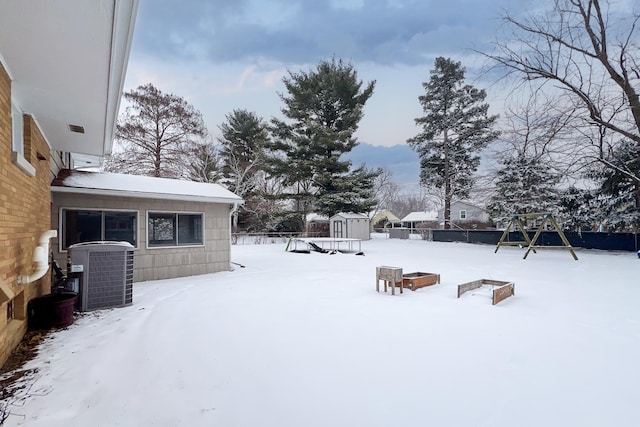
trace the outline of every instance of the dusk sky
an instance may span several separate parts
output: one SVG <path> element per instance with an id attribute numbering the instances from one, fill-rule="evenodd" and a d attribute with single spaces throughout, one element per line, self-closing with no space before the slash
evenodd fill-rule
<path id="1" fill-rule="evenodd" d="M 501 24 L 500 17 L 506 10 L 515 15 L 523 14 L 528 0 L 451 0 L 447 1 L 407 0 L 141 0 L 136 25 L 125 90 L 150 82 L 163 91 L 184 97 L 201 112 L 212 136 L 219 135 L 218 126 L 225 121 L 225 115 L 240 108 L 255 112 L 266 121 L 281 115 L 282 102 L 277 95 L 285 90 L 281 80 L 288 72 L 310 71 L 322 60 L 334 57 L 352 63 L 364 82 L 377 81 L 374 93 L 366 105 L 364 118 L 356 135 L 359 141 L 381 146 L 401 144 L 418 132 L 413 120 L 422 113 L 417 97 L 423 93 L 422 82 L 427 81 L 436 57 L 442 56 L 461 61 L 467 70 L 467 82 L 488 90 L 488 101 L 495 112 L 501 112 L 505 89 L 492 85 L 495 81 L 479 72 L 486 61 L 473 50 L 488 51 Z"/>

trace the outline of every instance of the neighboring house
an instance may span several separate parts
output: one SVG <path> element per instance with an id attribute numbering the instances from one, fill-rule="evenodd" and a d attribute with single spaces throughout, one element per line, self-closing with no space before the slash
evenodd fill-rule
<path id="1" fill-rule="evenodd" d="M 306 217 L 306 232 L 309 237 L 329 237 L 330 234 L 329 229 L 329 218 L 323 215 L 315 213 L 309 213 Z"/>
<path id="2" fill-rule="evenodd" d="M 370 240 L 370 221 L 367 215 L 355 213 L 338 213 L 330 218 L 330 237 L 335 238 L 351 238 L 365 240 Z"/>
<path id="3" fill-rule="evenodd" d="M 464 201 L 455 201 L 451 203 L 451 210 L 450 219 L 453 224 L 462 225 L 466 223 L 488 223 L 490 220 L 489 214 L 485 209 L 471 203 Z M 438 220 L 440 223 L 444 223 L 444 208 L 438 211 Z"/>
<path id="4" fill-rule="evenodd" d="M 371 216 L 371 228 L 375 227 L 379 224 L 381 224 L 380 228 L 385 227 L 389 224 L 391 224 L 396 221 L 399 221 L 399 218 L 387 209 L 384 209 L 374 214 L 376 215 Z"/>
<path id="5" fill-rule="evenodd" d="M 410 213 L 400 220 L 400 226 L 408 228 L 417 228 L 419 224 L 429 224 L 434 225 L 438 220 L 438 213 L 435 211 L 419 211 L 417 212 L 412 212 Z"/>
<path id="6" fill-rule="evenodd" d="M 48 260 L 49 248 L 57 244 L 57 230 L 51 230 L 51 181 L 61 168 L 73 168 L 79 165 L 97 165 L 96 161 L 111 150 L 138 4 L 138 0 L 2 1 L 0 15 L 0 314 L 0 365 L 4 363 L 27 329 L 27 305 L 32 298 L 50 292 L 51 287 Z"/>
<path id="7" fill-rule="evenodd" d="M 91 241 L 126 241 L 134 245 L 134 282 L 165 279 L 230 270 L 230 217 L 241 202 L 241 198 L 217 184 L 120 174 L 62 170 L 50 185 L 53 194 L 52 217 L 52 228 L 59 230 L 58 246 L 53 249 L 54 257 L 60 265 L 66 265 L 67 248 L 76 243 Z"/>

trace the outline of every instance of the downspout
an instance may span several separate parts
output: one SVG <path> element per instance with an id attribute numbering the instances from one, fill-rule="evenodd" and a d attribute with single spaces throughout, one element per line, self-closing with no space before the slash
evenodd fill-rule
<path id="1" fill-rule="evenodd" d="M 17 280 L 19 284 L 24 284 L 31 283 L 43 277 L 49 269 L 48 257 L 49 247 L 49 240 L 52 238 L 57 237 L 57 230 L 48 230 L 41 235 L 39 245 L 34 249 L 33 260 L 36 266 L 36 271 L 29 275 L 19 275 Z"/>
<path id="2" fill-rule="evenodd" d="M 230 210 L 229 235 L 229 271 L 233 271 L 233 269 L 231 259 L 232 236 L 233 226 L 234 216 L 238 208 L 239 204 L 240 203 L 233 203 Z"/>

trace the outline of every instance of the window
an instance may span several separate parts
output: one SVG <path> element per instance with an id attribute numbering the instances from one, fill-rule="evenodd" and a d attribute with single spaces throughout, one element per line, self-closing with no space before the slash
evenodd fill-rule
<path id="1" fill-rule="evenodd" d="M 460 210 L 459 215 L 459 219 L 463 220 L 466 219 L 467 219 L 467 211 L 465 210 Z"/>
<path id="2" fill-rule="evenodd" d="M 13 298 L 7 301 L 7 309 L 6 313 L 7 317 L 7 323 L 10 323 L 14 320 L 25 320 L 26 316 L 25 306 L 24 299 L 24 292 L 21 292 Z"/>
<path id="3" fill-rule="evenodd" d="M 20 168 L 30 176 L 35 176 L 36 170 L 24 156 L 25 152 L 24 145 L 24 120 L 23 113 L 17 105 L 12 101 L 11 108 L 12 142 L 11 157 L 14 164 Z"/>
<path id="4" fill-rule="evenodd" d="M 12 103 L 12 151 L 21 155 L 24 156 L 24 129 L 23 114 L 21 110 L 16 105 Z"/>
<path id="5" fill-rule="evenodd" d="M 7 319 L 8 321 L 13 320 L 15 315 L 14 301 L 12 298 L 7 304 Z"/>
<path id="6" fill-rule="evenodd" d="M 155 213 L 148 212 L 148 247 L 184 246 L 203 245 L 203 214 L 199 213 L 194 214 L 190 213 Z"/>
<path id="7" fill-rule="evenodd" d="M 81 210 L 62 209 L 62 236 L 63 250 L 76 243 L 95 241 L 126 241 L 136 247 L 137 227 L 137 212 L 117 211 Z"/>

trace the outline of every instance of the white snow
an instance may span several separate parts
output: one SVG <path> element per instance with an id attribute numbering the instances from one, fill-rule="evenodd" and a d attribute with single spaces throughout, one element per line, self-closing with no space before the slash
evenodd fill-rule
<path id="1" fill-rule="evenodd" d="M 240 197 L 216 183 L 205 183 L 186 180 L 171 179 L 137 175 L 99 172 L 92 172 L 71 170 L 69 176 L 65 178 L 62 185 L 52 185 L 52 192 L 77 192 L 95 194 L 104 194 L 100 192 L 121 193 L 128 193 L 123 195 L 162 199 L 188 200 L 199 201 L 209 201 L 223 203 L 238 203 L 242 201 Z"/>
<path id="2" fill-rule="evenodd" d="M 70 328 L 54 333 L 27 368 L 38 368 L 25 400 L 12 403 L 7 426 L 292 426 L 521 426 L 638 426 L 640 393 L 640 285 L 637 280 L 640 261 L 635 254 L 580 250 L 575 262 L 567 251 L 539 251 L 522 260 L 523 249 L 502 247 L 495 255 L 493 246 L 375 238 L 361 244 L 366 256 L 286 253 L 283 244 L 233 246 L 233 261 L 247 266 L 234 271 L 172 280 L 136 283 L 133 306 L 82 315 Z M 440 273 L 443 283 L 394 296 L 375 292 L 375 267 L 381 265 L 402 267 L 405 273 L 421 271 Z M 486 289 L 468 292 L 457 300 L 456 285 L 483 278 L 515 282 L 515 295 L 493 307 Z"/>
<path id="3" fill-rule="evenodd" d="M 438 217 L 438 211 L 427 211 L 423 212 L 419 211 L 417 212 L 412 212 L 406 215 L 401 221 L 404 222 L 435 221 Z"/>

